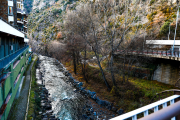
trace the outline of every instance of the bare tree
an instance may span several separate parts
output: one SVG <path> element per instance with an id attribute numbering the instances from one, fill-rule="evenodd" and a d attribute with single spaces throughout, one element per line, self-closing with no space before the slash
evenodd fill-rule
<path id="1" fill-rule="evenodd" d="M 63 62 L 62 61 L 66 55 L 66 45 L 57 41 L 51 41 L 49 45 L 48 46 L 48 50 L 49 56 L 53 57 L 61 61 L 59 62 Z"/>
<path id="2" fill-rule="evenodd" d="M 72 11 L 67 14 L 66 18 L 66 23 L 69 27 L 67 28 L 69 29 L 75 33 L 78 34 L 83 37 L 85 42 L 90 46 L 91 46 L 94 53 L 97 59 L 97 61 L 99 68 L 100 68 L 103 79 L 106 85 L 110 91 L 111 87 L 107 81 L 105 76 L 104 71 L 101 65 L 101 55 L 104 55 L 104 51 L 106 52 L 105 56 L 109 55 L 110 67 L 111 75 L 113 86 L 117 87 L 116 86 L 116 81 L 114 75 L 114 67 L 113 63 L 114 59 L 114 55 L 118 49 L 121 49 L 123 54 L 124 54 L 124 64 L 123 69 L 125 69 L 125 63 L 126 59 L 125 52 L 129 47 L 130 44 L 132 43 L 138 32 L 139 26 L 138 19 L 139 21 L 139 8 L 138 3 L 142 1 L 137 0 L 133 2 L 133 4 L 129 1 L 106 0 L 104 1 L 96 1 L 84 4 L 80 4 L 76 9 L 75 11 Z M 123 71 L 123 81 L 125 81 L 125 71 Z M 135 30 L 132 29 L 133 26 Z"/>
<path id="3" fill-rule="evenodd" d="M 98 26 L 96 22 L 96 17 L 91 14 L 90 8 L 91 7 L 87 4 L 83 5 L 79 5 L 76 10 L 77 11 L 72 11 L 67 14 L 66 25 L 65 24 L 66 28 L 70 31 L 74 31 L 72 32 L 80 35 L 84 40 L 86 46 L 87 44 L 92 47 L 92 49 L 94 52 L 97 59 L 98 63 L 99 66 L 105 83 L 109 91 L 111 88 L 109 84 L 106 79 L 104 72 L 100 63 L 100 56 L 99 58 L 101 48 L 100 45 L 100 39 L 98 37 Z M 86 54 L 85 55 L 86 57 Z"/>

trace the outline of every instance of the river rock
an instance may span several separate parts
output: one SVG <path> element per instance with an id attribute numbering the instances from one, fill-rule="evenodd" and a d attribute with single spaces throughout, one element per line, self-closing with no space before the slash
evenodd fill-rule
<path id="1" fill-rule="evenodd" d="M 118 111 L 117 110 L 117 108 L 113 106 L 111 110 L 114 112 Z"/>
<path id="2" fill-rule="evenodd" d="M 116 112 L 120 115 L 121 115 L 125 112 L 121 109 L 120 109 Z"/>

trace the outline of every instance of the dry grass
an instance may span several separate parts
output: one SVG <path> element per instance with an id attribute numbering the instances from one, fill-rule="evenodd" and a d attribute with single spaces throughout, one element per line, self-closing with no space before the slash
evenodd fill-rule
<path id="1" fill-rule="evenodd" d="M 132 78 L 130 77 L 128 82 L 124 83 L 122 83 L 122 77 L 116 74 L 115 76 L 117 83 L 118 89 L 117 87 L 117 91 L 116 95 L 112 88 L 111 92 L 108 91 L 103 81 L 99 68 L 95 67 L 87 66 L 86 76 L 88 79 L 88 83 L 86 83 L 81 72 L 81 69 L 80 64 L 77 69 L 78 70 L 76 76 L 73 72 L 73 66 L 70 65 L 72 64 L 66 64 L 66 67 L 72 75 L 73 77 L 79 81 L 84 82 L 83 88 L 84 87 L 92 91 L 95 91 L 100 98 L 101 99 L 109 101 L 113 103 L 120 109 L 120 108 L 124 110 L 126 112 L 133 110 L 148 104 L 156 93 L 169 89 L 173 89 L 177 88 L 171 85 L 160 83 L 156 81 L 145 80 L 137 78 Z M 110 85 L 112 86 L 111 75 L 106 71 L 105 70 L 106 77 Z"/>

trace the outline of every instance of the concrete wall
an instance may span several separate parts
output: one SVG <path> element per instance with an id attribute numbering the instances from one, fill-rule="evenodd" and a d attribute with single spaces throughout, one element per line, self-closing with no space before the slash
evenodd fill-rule
<path id="1" fill-rule="evenodd" d="M 176 82 L 179 78 L 179 72 L 180 70 L 178 64 L 176 65 L 178 66 L 175 66 L 171 64 L 167 64 L 161 63 L 161 65 L 160 63 L 154 73 L 153 80 L 156 80 L 160 82 L 168 84 L 175 85 Z"/>

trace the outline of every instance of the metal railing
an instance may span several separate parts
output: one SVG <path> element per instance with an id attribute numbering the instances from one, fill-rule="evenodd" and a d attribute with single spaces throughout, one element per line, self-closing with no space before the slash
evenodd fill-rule
<path id="1" fill-rule="evenodd" d="M 171 120 L 169 119 L 174 120 L 178 119 L 179 120 L 180 108 L 180 101 L 179 101 L 175 103 L 174 104 L 167 107 L 159 111 L 149 115 L 149 116 L 144 117 L 139 120 Z M 173 117 L 176 116 L 178 117 Z"/>
<path id="2" fill-rule="evenodd" d="M 0 72 L 2 68 L 6 68 L 18 57 L 29 47 L 28 45 L 15 52 L 9 55 L 4 57 L 5 58 L 0 59 Z"/>
<path id="3" fill-rule="evenodd" d="M 120 54 L 124 54 L 122 53 L 127 54 L 133 54 L 148 55 L 154 55 L 167 56 L 176 57 L 180 57 L 180 52 L 179 51 L 165 50 L 164 51 L 160 50 L 117 50 L 117 54 L 119 51 Z"/>
<path id="4" fill-rule="evenodd" d="M 148 105 L 135 110 L 119 116 L 111 119 L 112 120 L 123 120 L 127 119 L 132 118 L 132 120 L 137 120 L 137 116 L 142 113 L 144 114 L 144 117 L 149 115 L 148 111 L 152 109 L 154 110 L 154 112 L 160 111 L 159 110 L 159 106 L 162 106 L 163 107 L 162 110 L 167 107 L 168 103 L 169 102 L 170 102 L 170 106 L 175 103 L 175 99 L 179 98 L 180 96 L 180 95 L 174 95 L 169 97 L 168 97 L 164 99 L 158 101 Z M 172 119 L 175 120 L 175 119 L 174 115 Z"/>

